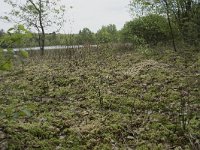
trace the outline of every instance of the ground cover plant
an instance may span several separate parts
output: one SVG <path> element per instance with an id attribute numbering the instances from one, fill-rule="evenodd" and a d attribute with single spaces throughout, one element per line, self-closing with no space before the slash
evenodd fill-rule
<path id="1" fill-rule="evenodd" d="M 46 52 L 46 55 L 42 57 L 36 54 L 31 54 L 22 71 L 16 65 L 11 72 L 0 72 L 0 149 L 68 149 L 72 150 L 85 149 L 115 149 L 136 149 L 140 150 L 151 149 L 199 149 L 200 129 L 200 94 L 199 90 L 200 80 L 200 57 L 199 52 L 192 52 L 186 51 L 181 53 L 168 51 L 151 55 L 150 54 L 133 51 L 117 51 L 110 48 L 93 49 L 52 51 Z"/>

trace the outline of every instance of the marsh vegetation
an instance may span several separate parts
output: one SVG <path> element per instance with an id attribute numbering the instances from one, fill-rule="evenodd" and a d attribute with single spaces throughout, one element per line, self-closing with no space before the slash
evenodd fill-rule
<path id="1" fill-rule="evenodd" d="M 78 34 L 48 33 L 38 30 L 38 33 L 30 32 L 26 25 L 19 24 L 5 32 L 0 31 L 0 149 L 5 150 L 31 149 L 64 150 L 86 150 L 90 149 L 99 150 L 162 150 L 166 149 L 183 150 L 200 150 L 200 45 L 200 26 L 199 21 L 200 13 L 200 5 L 198 1 L 184 0 L 159 1 L 133 0 L 130 6 L 132 12 L 139 11 L 136 18 L 126 23 L 121 30 L 117 30 L 116 26 L 112 24 L 104 26 L 95 33 L 86 28 L 82 29 Z M 39 0 L 40 3 L 33 3 L 36 1 L 28 0 L 22 11 L 27 11 L 26 17 L 36 16 L 33 20 L 41 19 L 43 12 L 52 11 L 43 6 L 43 2 L 49 2 Z M 45 46 L 52 46 L 59 45 L 72 47 L 68 48 L 44 50 Z M 37 46 L 38 41 L 41 50 L 25 51 L 22 47 Z M 15 47 L 19 48 L 18 52 L 12 51 Z"/>

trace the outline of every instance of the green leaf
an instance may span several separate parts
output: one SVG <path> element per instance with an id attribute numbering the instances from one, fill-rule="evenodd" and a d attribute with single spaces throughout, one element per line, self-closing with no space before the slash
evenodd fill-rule
<path id="1" fill-rule="evenodd" d="M 24 31 L 25 29 L 23 25 L 18 25 L 18 29 Z"/>
<path id="2" fill-rule="evenodd" d="M 28 58 L 29 56 L 28 52 L 24 50 L 20 50 L 19 52 L 21 57 L 22 56 L 24 58 Z"/>
<path id="3" fill-rule="evenodd" d="M 0 66 L 0 70 L 8 71 L 11 70 L 12 66 L 12 62 L 10 61 L 5 62 L 3 65 Z"/>

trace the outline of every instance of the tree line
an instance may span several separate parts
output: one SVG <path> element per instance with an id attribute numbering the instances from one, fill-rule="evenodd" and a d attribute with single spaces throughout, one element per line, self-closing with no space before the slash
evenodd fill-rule
<path id="1" fill-rule="evenodd" d="M 95 33 L 90 30 L 90 29 L 86 27 L 79 31 L 79 33 L 75 34 L 63 34 L 54 32 L 52 33 L 46 33 L 45 36 L 45 45 L 47 46 L 66 45 L 92 45 L 109 43 L 114 42 L 112 43 L 117 43 L 119 40 L 119 32 L 114 24 L 109 24 L 111 25 L 104 26 Z M 7 42 L 3 43 L 1 43 L 1 47 L 5 48 L 12 47 L 33 47 L 38 46 L 38 38 L 37 33 L 32 33 L 32 37 L 23 39 L 24 42 L 20 43 L 20 45 L 17 43 L 13 43 L 13 45 L 8 44 Z M 5 33 L 2 28 L 2 30 L 0 32 L 0 38 L 3 38 L 4 35 L 4 37 L 9 34 L 7 33 Z"/>

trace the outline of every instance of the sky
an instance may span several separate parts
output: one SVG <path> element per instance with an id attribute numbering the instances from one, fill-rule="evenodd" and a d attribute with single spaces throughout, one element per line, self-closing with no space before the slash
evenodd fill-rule
<path id="1" fill-rule="evenodd" d="M 68 8 L 72 5 L 72 9 L 67 9 L 67 11 L 65 17 L 67 21 L 64 26 L 61 30 L 60 32 L 65 33 L 77 33 L 82 29 L 85 27 L 89 28 L 91 31 L 95 32 L 100 29 L 103 25 L 115 24 L 119 30 L 120 29 L 121 29 L 126 22 L 130 20 L 131 20 L 131 15 L 130 15 L 128 6 L 130 2 L 130 0 L 63 0 L 63 4 Z M 11 8 L 5 2 L 4 4 L 4 0 L 0 0 L 0 16 L 3 16 L 5 12 L 9 12 Z M 0 19 L 0 29 L 2 29 L 6 30 L 14 24 L 9 24 L 4 22 Z"/>

